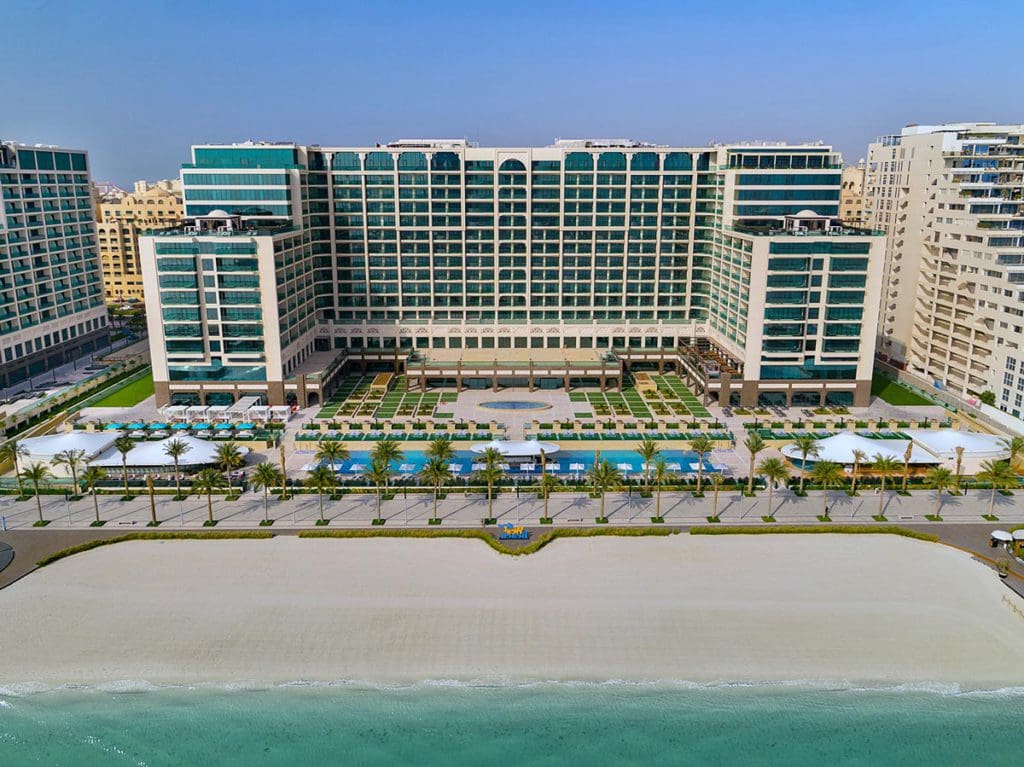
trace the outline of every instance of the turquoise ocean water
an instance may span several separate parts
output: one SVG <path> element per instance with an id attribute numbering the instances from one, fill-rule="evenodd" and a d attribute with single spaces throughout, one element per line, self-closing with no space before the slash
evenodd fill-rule
<path id="1" fill-rule="evenodd" d="M 0 765 L 424 765 L 705 765 L 1004 765 L 1024 763 L 1023 696 L 1010 693 L 955 694 L 951 691 L 812 689 L 790 686 L 742 686 L 720 687 L 543 684 L 517 687 L 479 687 L 432 685 L 387 689 L 354 686 L 289 686 L 266 689 L 147 689 L 141 692 L 81 689 L 0 695 Z"/>

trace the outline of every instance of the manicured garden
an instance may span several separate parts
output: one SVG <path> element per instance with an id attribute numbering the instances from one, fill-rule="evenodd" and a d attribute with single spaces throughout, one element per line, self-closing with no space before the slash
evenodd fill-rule
<path id="1" fill-rule="evenodd" d="M 154 387 L 152 370 L 141 377 L 127 382 L 91 405 L 95 407 L 130 407 L 138 404 L 154 394 Z"/>
<path id="2" fill-rule="evenodd" d="M 890 404 L 897 405 L 934 405 L 935 403 L 905 386 L 877 372 L 872 376 L 871 394 Z"/>

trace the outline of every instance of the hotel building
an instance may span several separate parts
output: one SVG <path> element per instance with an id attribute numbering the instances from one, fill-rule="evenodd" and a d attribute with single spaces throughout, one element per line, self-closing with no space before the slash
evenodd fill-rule
<path id="1" fill-rule="evenodd" d="M 863 225 L 865 220 L 864 205 L 864 185 L 866 169 L 863 159 L 858 165 L 845 167 L 842 172 L 842 182 L 840 204 L 840 217 L 844 223 L 857 226 Z"/>
<path id="2" fill-rule="evenodd" d="M 4 202 L 0 215 L 0 386 L 7 387 L 107 345 L 109 335 L 96 237 L 87 154 L 82 151 L 0 142 L 0 190 Z"/>
<path id="3" fill-rule="evenodd" d="M 136 182 L 134 192 L 98 200 L 96 204 L 98 239 L 105 294 L 108 302 L 131 300 L 143 301 L 143 283 L 138 251 L 138 233 L 151 229 L 171 227 L 181 224 L 183 216 L 180 182 L 174 180 L 151 184 L 145 181 Z"/>
<path id="4" fill-rule="evenodd" d="M 383 368 L 406 373 L 408 386 L 505 387 L 619 386 L 632 368 L 676 369 L 705 399 L 731 403 L 868 404 L 883 260 L 881 236 L 845 226 L 839 219 L 841 157 L 828 146 L 767 144 L 677 148 L 614 140 L 560 141 L 549 147 L 483 148 L 458 140 L 405 140 L 383 146 L 348 148 L 255 143 L 195 147 L 182 175 L 187 226 L 143 235 L 140 248 L 158 403 L 225 403 L 246 395 L 305 407 L 325 401 L 344 372 Z"/>
<path id="5" fill-rule="evenodd" d="M 866 187 L 868 224 L 886 231 L 886 260 L 878 352 L 880 359 L 917 377 L 923 386 L 939 388 L 967 402 L 987 391 L 995 393 L 997 406 L 1017 417 L 1024 411 L 1024 187 L 1024 126 L 963 123 L 933 126 L 908 126 L 900 134 L 883 137 L 869 147 Z"/>

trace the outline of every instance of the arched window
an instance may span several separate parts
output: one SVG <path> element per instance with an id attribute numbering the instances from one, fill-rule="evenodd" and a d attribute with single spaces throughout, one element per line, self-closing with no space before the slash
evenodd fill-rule
<path id="1" fill-rule="evenodd" d="M 399 170 L 403 170 L 414 171 L 427 169 L 427 162 L 425 154 L 421 152 L 404 152 L 399 155 L 398 166 Z"/>
<path id="2" fill-rule="evenodd" d="M 568 171 L 593 171 L 593 158 L 591 154 L 582 152 L 573 152 L 566 155 L 565 162 L 565 169 Z"/>
<path id="3" fill-rule="evenodd" d="M 692 159 L 690 154 L 677 152 L 673 152 L 666 155 L 664 163 L 664 171 L 687 171 L 692 170 Z"/>
<path id="4" fill-rule="evenodd" d="M 393 156 L 387 152 L 369 152 L 366 157 L 365 166 L 366 170 L 389 171 L 394 170 Z"/>
<path id="5" fill-rule="evenodd" d="M 659 158 L 657 154 L 652 152 L 643 152 L 633 154 L 630 166 L 632 171 L 657 171 L 659 168 Z"/>
<path id="6" fill-rule="evenodd" d="M 597 167 L 598 171 L 615 171 L 626 170 L 626 159 L 624 154 L 619 152 L 604 152 L 599 155 Z"/>
<path id="7" fill-rule="evenodd" d="M 456 171 L 460 170 L 460 160 L 457 154 L 450 152 L 440 152 L 434 154 L 431 160 L 431 171 Z"/>
<path id="8" fill-rule="evenodd" d="M 357 154 L 353 152 L 338 152 L 333 155 L 331 166 L 333 170 L 356 171 L 362 170 L 359 158 Z"/>
<path id="9" fill-rule="evenodd" d="M 514 159 L 507 159 L 500 164 L 499 172 L 525 172 L 526 169 L 524 164 L 520 160 Z"/>

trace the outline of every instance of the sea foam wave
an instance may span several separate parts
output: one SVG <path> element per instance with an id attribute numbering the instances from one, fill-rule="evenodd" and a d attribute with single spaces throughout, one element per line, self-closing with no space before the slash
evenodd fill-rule
<path id="1" fill-rule="evenodd" d="M 592 680 L 588 679 L 569 680 L 481 677 L 470 679 L 439 678 L 405 682 L 387 682 L 359 679 L 325 680 L 296 680 L 281 682 L 249 680 L 179 684 L 150 682 L 145 680 L 120 680 L 91 684 L 47 684 L 39 682 L 0 684 L 0 708 L 7 707 L 4 698 L 17 698 L 59 692 L 73 692 L 115 694 L 142 694 L 166 691 L 257 692 L 291 689 L 352 689 L 390 691 L 412 691 L 420 689 L 484 690 L 489 689 L 595 689 L 610 688 L 655 690 L 704 691 L 739 689 L 753 689 L 848 693 L 913 694 L 959 697 L 1024 697 L 1024 686 L 1010 686 L 995 688 L 965 687 L 959 683 L 927 681 L 915 682 L 883 682 L 871 683 L 840 679 L 748 680 L 701 681 L 678 679 L 635 680 L 619 679 Z"/>

